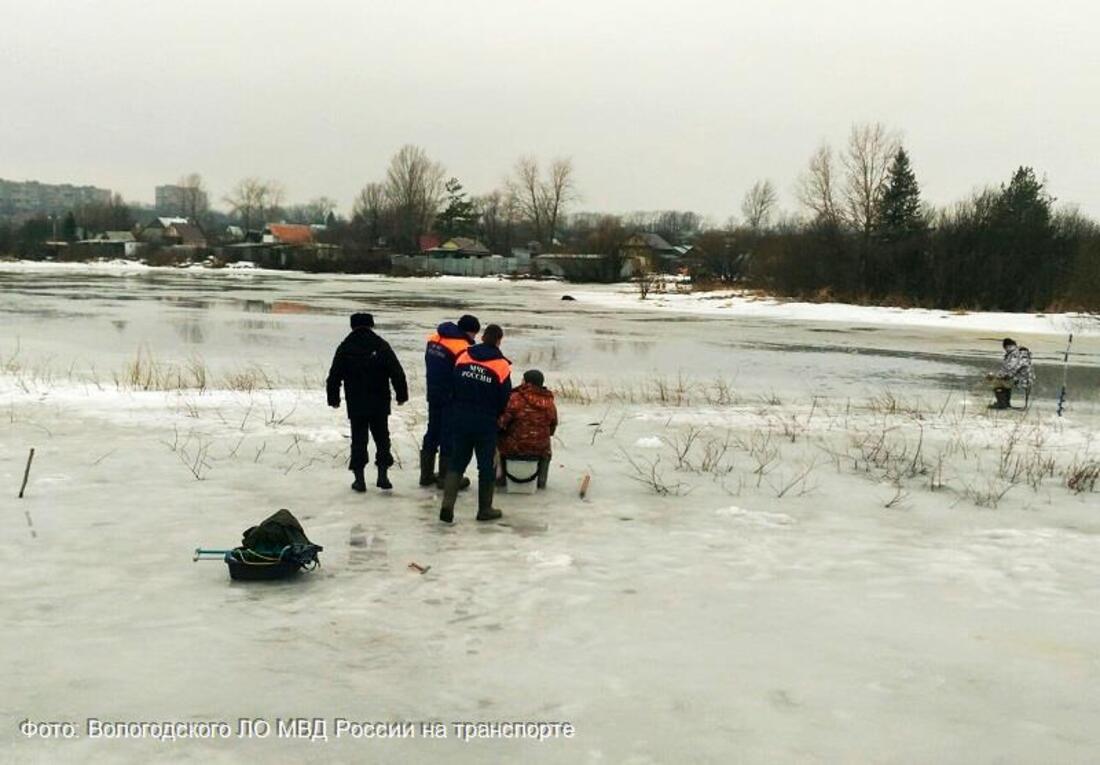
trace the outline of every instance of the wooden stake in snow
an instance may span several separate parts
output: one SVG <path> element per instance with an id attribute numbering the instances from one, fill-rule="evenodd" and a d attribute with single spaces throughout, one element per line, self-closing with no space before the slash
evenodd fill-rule
<path id="1" fill-rule="evenodd" d="M 587 472 L 583 477 L 580 488 L 579 495 L 581 499 L 585 499 L 591 480 L 591 475 Z"/>
<path id="2" fill-rule="evenodd" d="M 33 446 L 30 450 L 21 486 L 18 496 L 21 500 L 24 496 L 25 490 L 29 477 L 31 466 L 35 452 Z"/>

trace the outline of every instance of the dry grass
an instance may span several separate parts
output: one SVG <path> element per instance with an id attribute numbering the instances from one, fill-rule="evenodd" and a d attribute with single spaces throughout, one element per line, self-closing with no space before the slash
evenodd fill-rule
<path id="1" fill-rule="evenodd" d="M 693 381 L 680 374 L 675 378 L 656 376 L 644 379 L 636 383 L 622 382 L 607 383 L 573 378 L 560 378 L 552 388 L 559 401 L 585 405 L 601 403 L 636 404 L 657 404 L 665 406 L 680 407 L 708 405 L 725 407 L 739 404 L 740 400 L 729 381 L 718 377 L 708 381 Z"/>
<path id="2" fill-rule="evenodd" d="M 893 495 L 883 501 L 889 509 L 906 505 L 922 492 L 943 493 L 982 508 L 998 508 L 1014 489 L 1025 489 L 1030 496 L 1065 488 L 1074 493 L 1094 492 L 1100 480 L 1100 458 L 1087 435 L 1075 430 L 1067 441 L 1064 423 L 1045 418 L 1036 411 L 1012 416 L 975 407 L 965 396 L 934 403 L 903 399 L 885 390 L 860 403 L 815 398 L 804 406 L 783 405 L 777 397 L 765 397 L 741 404 L 727 414 L 716 411 L 714 425 L 700 425 L 689 415 L 681 425 L 676 410 L 686 408 L 677 395 L 667 396 L 651 383 L 613 392 L 627 403 L 671 402 L 661 453 L 643 464 L 634 459 L 630 469 L 658 492 L 658 485 L 668 486 L 660 467 L 686 475 L 707 476 L 732 493 L 740 494 L 746 487 L 768 491 L 778 498 L 809 494 L 821 455 L 838 473 L 861 475 L 893 487 Z M 673 387 L 687 398 L 697 397 L 707 386 L 679 380 Z M 729 490 L 731 476 L 737 488 Z"/>

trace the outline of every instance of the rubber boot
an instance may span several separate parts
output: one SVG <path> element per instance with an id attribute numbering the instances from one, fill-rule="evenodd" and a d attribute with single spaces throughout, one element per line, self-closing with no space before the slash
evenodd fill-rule
<path id="1" fill-rule="evenodd" d="M 457 498 L 460 483 L 458 474 L 453 473 L 448 473 L 445 479 L 444 486 L 444 493 L 439 518 L 441 522 L 451 524 L 454 519 L 454 508 Z"/>
<path id="2" fill-rule="evenodd" d="M 550 467 L 550 458 L 544 457 L 539 460 L 537 479 L 537 489 L 541 490 L 546 488 L 547 484 L 549 467 Z"/>
<path id="3" fill-rule="evenodd" d="M 478 491 L 478 512 L 476 518 L 479 521 L 491 521 L 500 519 L 503 516 L 501 511 L 492 507 L 493 500 L 495 489 L 495 481 L 489 480 L 490 481 L 479 480 Z"/>
<path id="4" fill-rule="evenodd" d="M 366 487 L 363 468 L 353 469 L 354 480 L 351 486 L 352 490 L 361 493 L 366 493 Z"/>
<path id="5" fill-rule="evenodd" d="M 448 468 L 441 464 L 439 473 L 436 480 L 436 487 L 444 490 L 445 486 L 446 477 L 450 472 Z M 470 479 L 462 475 L 459 485 L 459 490 L 466 490 L 471 484 Z"/>
<path id="6" fill-rule="evenodd" d="M 388 477 L 388 467 L 378 466 L 377 470 L 378 474 L 376 484 L 377 487 L 384 490 L 392 490 L 393 486 Z"/>
<path id="7" fill-rule="evenodd" d="M 993 389 L 995 397 L 995 403 L 989 406 L 992 409 L 1006 409 L 1010 407 L 1010 397 L 1011 393 L 1010 389 L 997 387 Z"/>
<path id="8" fill-rule="evenodd" d="M 435 471 L 436 454 L 435 451 L 422 450 L 420 453 L 420 472 L 419 485 L 423 488 L 437 483 L 438 477 Z"/>

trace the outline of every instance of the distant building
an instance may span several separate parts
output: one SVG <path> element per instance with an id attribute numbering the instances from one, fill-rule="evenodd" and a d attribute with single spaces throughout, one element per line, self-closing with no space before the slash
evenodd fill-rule
<path id="1" fill-rule="evenodd" d="M 177 246 L 187 246 L 201 249 L 207 247 L 207 242 L 201 228 L 192 223 L 188 219 L 179 217 L 159 217 L 141 229 L 139 239 L 143 242 L 151 244 Z"/>
<path id="2" fill-rule="evenodd" d="M 442 243 L 442 238 L 436 234 L 423 234 L 418 237 L 418 243 L 420 252 L 426 252 L 435 248 L 438 248 Z"/>
<path id="3" fill-rule="evenodd" d="M 130 259 L 134 259 L 139 255 L 141 246 L 131 231 L 107 231 L 94 238 L 79 241 L 73 244 L 68 254 L 71 259 L 84 260 L 96 257 L 108 257 Z"/>
<path id="4" fill-rule="evenodd" d="M 298 224 L 268 224 L 265 228 L 263 234 L 263 242 L 270 244 L 295 245 L 310 245 L 314 243 L 313 229 L 308 225 Z"/>
<path id="5" fill-rule="evenodd" d="M 46 184 L 35 181 L 18 182 L 0 179 L 0 217 L 10 217 L 40 214 L 61 214 L 85 205 L 97 203 L 105 204 L 111 201 L 111 191 L 91 186 L 76 186 L 69 184 Z"/>
<path id="6" fill-rule="evenodd" d="M 158 215 L 177 216 L 190 216 L 207 209 L 208 199 L 206 192 L 199 189 L 194 189 L 176 185 L 162 185 L 155 187 L 155 211 Z"/>
<path id="7" fill-rule="evenodd" d="M 678 259 L 681 254 L 676 248 L 659 235 L 654 233 L 635 233 L 626 239 L 620 247 L 620 251 L 623 256 L 629 258 L 643 258 L 653 266 L 657 266 L 664 260 Z"/>
<path id="8" fill-rule="evenodd" d="M 432 257 L 460 258 L 465 257 L 487 257 L 493 254 L 488 248 L 476 239 L 464 237 L 456 237 L 447 240 L 435 247 L 425 250 L 424 253 Z"/>
<path id="9" fill-rule="evenodd" d="M 588 282 L 615 282 L 632 277 L 638 270 L 638 258 L 633 256 L 620 257 L 596 253 L 547 253 L 534 256 L 531 260 L 530 271 L 535 275 L 561 278 L 569 281 Z"/>

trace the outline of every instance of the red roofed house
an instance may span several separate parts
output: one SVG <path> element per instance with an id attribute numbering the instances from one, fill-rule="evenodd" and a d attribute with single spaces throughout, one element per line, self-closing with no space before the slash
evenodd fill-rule
<path id="1" fill-rule="evenodd" d="M 313 233 L 310 226 L 297 224 L 268 224 L 263 233 L 263 243 L 291 245 L 310 245 L 314 243 Z"/>

